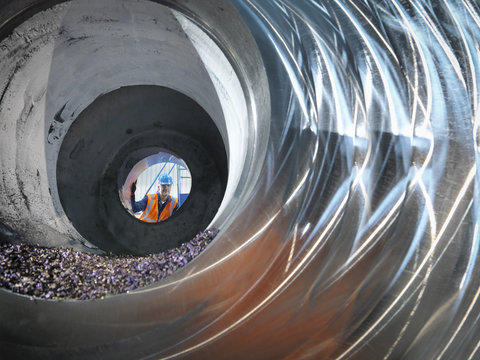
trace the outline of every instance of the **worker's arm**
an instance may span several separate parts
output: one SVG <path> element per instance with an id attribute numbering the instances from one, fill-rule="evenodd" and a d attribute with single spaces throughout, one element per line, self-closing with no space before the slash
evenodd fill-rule
<path id="1" fill-rule="evenodd" d="M 148 197 L 146 196 L 141 200 L 137 202 L 135 201 L 136 181 L 131 185 L 131 204 L 132 210 L 135 214 L 137 212 L 143 211 L 146 209 L 148 201 Z"/>
<path id="2" fill-rule="evenodd" d="M 138 212 L 143 211 L 146 209 L 148 201 L 148 197 L 146 196 L 141 200 L 137 202 L 135 200 L 135 194 L 131 195 L 131 202 L 132 210 L 134 213 Z"/>

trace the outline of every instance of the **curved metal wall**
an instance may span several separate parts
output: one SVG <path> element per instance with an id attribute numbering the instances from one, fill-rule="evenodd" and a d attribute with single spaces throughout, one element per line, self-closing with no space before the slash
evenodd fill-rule
<path id="1" fill-rule="evenodd" d="M 215 241 L 192 263 L 164 281 L 132 293 L 91 301 L 46 301 L 1 292 L 1 345 L 8 354 L 68 358 L 315 359 L 479 359 L 479 347 L 478 184 L 478 139 L 480 7 L 473 1 L 366 1 L 341 0 L 301 1 L 231 1 L 258 44 L 269 85 L 271 112 L 268 133 L 249 146 L 266 145 L 266 157 L 246 157 L 244 172 L 259 164 L 225 206 L 226 212 L 213 223 L 221 229 Z M 208 3 L 181 4 L 193 20 L 207 16 L 200 10 Z M 210 24 L 225 18 L 223 1 L 218 3 Z"/>

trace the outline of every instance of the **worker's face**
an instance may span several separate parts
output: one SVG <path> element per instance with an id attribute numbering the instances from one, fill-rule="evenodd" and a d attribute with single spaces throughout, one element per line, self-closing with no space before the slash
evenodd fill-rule
<path id="1" fill-rule="evenodd" d="M 171 185 L 160 185 L 159 188 L 160 194 L 163 196 L 168 196 L 170 193 L 171 189 Z"/>

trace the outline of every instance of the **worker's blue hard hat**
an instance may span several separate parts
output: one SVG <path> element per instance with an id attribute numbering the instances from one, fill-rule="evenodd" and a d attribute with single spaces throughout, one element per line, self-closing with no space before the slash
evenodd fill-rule
<path id="1" fill-rule="evenodd" d="M 172 185 L 173 183 L 172 177 L 166 174 L 162 174 L 159 178 L 158 182 L 160 186 L 161 185 Z"/>

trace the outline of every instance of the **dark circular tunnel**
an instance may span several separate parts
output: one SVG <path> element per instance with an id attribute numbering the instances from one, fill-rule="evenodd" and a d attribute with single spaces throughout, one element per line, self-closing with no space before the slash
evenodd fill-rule
<path id="1" fill-rule="evenodd" d="M 102 250 L 122 254 L 147 254 L 173 248 L 191 239 L 211 222 L 220 206 L 225 190 L 228 176 L 226 152 L 220 133 L 207 113 L 191 99 L 180 93 L 168 88 L 149 86 L 124 87 L 99 97 L 77 117 L 65 136 L 60 149 L 57 164 L 57 180 L 60 198 L 63 208 L 69 219 L 82 236 Z M 118 184 L 124 182 L 134 165 L 146 158 L 157 153 L 162 149 L 170 151 L 185 160 L 191 172 L 193 186 L 188 199 L 184 206 L 167 221 L 155 224 L 138 221 L 127 212 L 120 201 Z M 128 159 L 126 166 L 121 166 Z M 125 185 L 130 188 L 131 182 Z"/>

